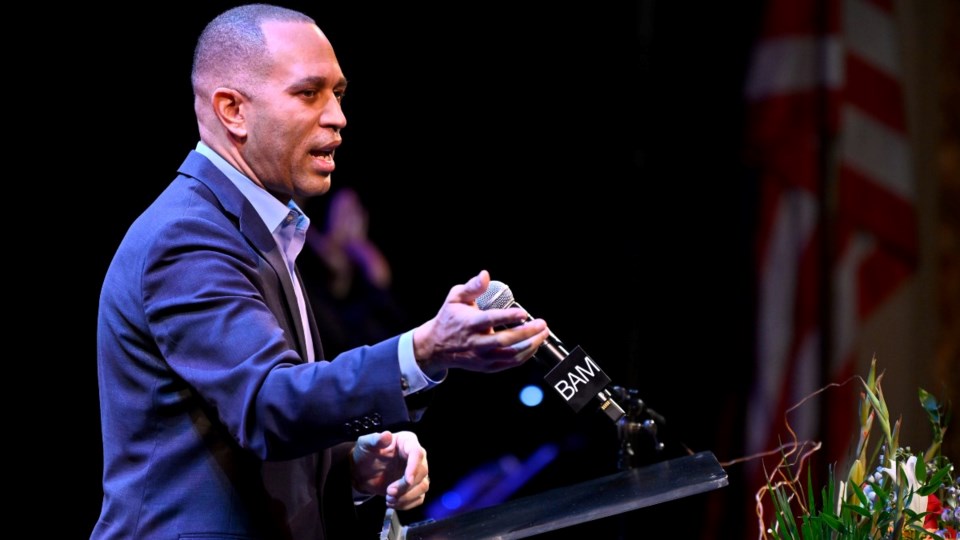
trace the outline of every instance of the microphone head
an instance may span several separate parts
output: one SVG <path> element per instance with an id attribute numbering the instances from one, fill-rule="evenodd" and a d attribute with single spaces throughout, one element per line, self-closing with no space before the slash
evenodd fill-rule
<path id="1" fill-rule="evenodd" d="M 508 286 L 502 282 L 491 279 L 488 289 L 476 299 L 478 307 L 482 310 L 492 309 L 501 309 L 511 307 L 514 303 L 514 298 L 512 292 Z"/>

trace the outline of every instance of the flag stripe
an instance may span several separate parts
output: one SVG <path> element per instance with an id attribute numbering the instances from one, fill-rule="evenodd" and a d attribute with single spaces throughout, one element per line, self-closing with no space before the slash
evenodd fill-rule
<path id="1" fill-rule="evenodd" d="M 840 170 L 840 178 L 838 190 L 838 205 L 844 209 L 841 219 L 849 221 L 851 226 L 871 231 L 874 237 L 884 244 L 884 248 L 900 255 L 904 260 L 914 260 L 918 257 L 917 230 L 917 219 L 915 207 L 908 199 L 896 195 L 854 168 L 843 163 Z"/>
<path id="2" fill-rule="evenodd" d="M 906 124 L 903 107 L 890 107 L 890 103 L 903 103 L 904 97 L 900 83 L 886 73 L 877 69 L 856 55 L 848 55 L 845 60 L 848 79 L 843 98 L 852 105 L 864 111 L 865 114 L 880 121 L 893 131 L 900 133 L 906 133 Z"/>
<path id="3" fill-rule="evenodd" d="M 760 46 L 774 37 L 791 36 L 834 35 L 838 33 L 840 23 L 839 16 L 839 7 L 834 0 L 821 2 L 808 0 L 809 1 L 781 1 L 776 4 L 769 5 L 764 15 L 764 22 L 760 38 Z M 821 4 L 826 7 L 826 11 L 820 9 Z"/>
<path id="4" fill-rule="evenodd" d="M 860 293 L 858 305 L 858 311 L 861 319 L 865 319 L 887 300 L 914 271 L 914 264 L 885 250 L 876 249 L 862 263 L 858 277 Z"/>
<path id="5" fill-rule="evenodd" d="M 912 202 L 914 198 L 911 163 L 909 148 L 906 140 L 902 134 L 894 131 L 856 107 L 848 106 L 842 110 L 843 139 L 841 160 L 844 165 L 860 171 L 862 175 L 894 194 Z"/>
<path id="6" fill-rule="evenodd" d="M 766 41 L 754 50 L 752 61 L 753 68 L 747 80 L 745 94 L 748 100 L 757 100 L 781 94 L 807 91 L 825 86 L 838 89 L 842 83 L 842 62 L 843 46 L 836 38 L 816 39 L 810 36 L 786 36 Z"/>
<path id="7" fill-rule="evenodd" d="M 895 21 L 890 12 L 875 4 L 860 0 L 844 0 L 844 41 L 850 53 L 861 57 L 876 67 L 899 79 L 901 75 L 901 65 L 899 53 L 899 44 Z"/>

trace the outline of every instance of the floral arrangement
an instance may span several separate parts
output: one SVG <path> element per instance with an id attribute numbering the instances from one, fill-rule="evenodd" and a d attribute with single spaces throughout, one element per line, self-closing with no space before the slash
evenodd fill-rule
<path id="1" fill-rule="evenodd" d="M 891 540 L 956 539 L 960 523 L 958 504 L 960 482 L 949 459 L 940 452 L 949 417 L 933 395 L 920 388 L 919 399 L 932 427 L 933 441 L 923 454 L 914 453 L 909 446 L 901 447 L 899 439 L 900 418 L 892 424 L 881 387 L 882 374 L 876 377 L 876 358 L 873 359 L 867 379 L 857 378 L 863 385 L 859 413 L 860 429 L 859 438 L 846 473 L 838 477 L 831 466 L 826 484 L 817 495 L 811 485 L 811 474 L 807 468 L 805 489 L 800 480 L 804 462 L 820 445 L 803 450 L 803 445 L 789 445 L 790 451 L 781 451 L 781 459 L 776 469 L 767 475 L 767 484 L 757 493 L 757 506 L 761 537 L 765 539 L 815 540 L 824 539 L 853 540 Z M 763 499 L 768 496 L 775 516 L 767 523 L 763 517 Z M 875 425 L 879 428 L 880 437 L 870 451 L 870 439 Z"/>

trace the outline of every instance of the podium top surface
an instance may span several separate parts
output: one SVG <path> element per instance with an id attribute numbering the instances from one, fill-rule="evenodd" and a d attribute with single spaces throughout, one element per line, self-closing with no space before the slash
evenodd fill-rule
<path id="1" fill-rule="evenodd" d="M 408 540 L 466 540 L 491 539 L 504 540 L 522 538 L 713 490 L 727 485 L 727 475 L 711 452 L 699 453 L 620 472 L 577 484 L 552 490 L 444 519 L 403 527 L 402 538 Z"/>

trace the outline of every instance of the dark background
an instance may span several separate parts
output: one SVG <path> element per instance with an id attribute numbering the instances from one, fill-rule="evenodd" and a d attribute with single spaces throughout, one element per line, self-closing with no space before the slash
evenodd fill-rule
<path id="1" fill-rule="evenodd" d="M 434 315 L 450 287 L 485 269 L 511 287 L 518 301 L 534 315 L 544 318 L 569 347 L 581 345 L 618 384 L 631 388 L 666 418 L 668 449 L 712 450 L 721 461 L 741 456 L 743 411 L 752 371 L 753 185 L 740 160 L 743 114 L 741 85 L 759 18 L 759 2 L 704 3 L 644 1 L 613 3 L 592 2 L 536 8 L 493 2 L 430 8 L 396 3 L 386 6 L 283 2 L 314 17 L 332 42 L 350 85 L 343 108 L 348 119 L 333 185 L 354 187 L 371 213 L 370 232 L 392 262 L 397 296 L 417 321 Z M 66 152 L 89 180 L 64 185 L 65 221 L 86 239 L 79 296 L 62 315 L 83 331 L 78 342 L 54 346 L 54 354 L 71 358 L 60 370 L 70 384 L 57 398 L 70 403 L 67 422 L 80 428 L 69 444 L 70 466 L 56 473 L 71 493 L 62 518 L 63 538 L 87 537 L 99 513 L 101 463 L 95 351 L 96 305 L 103 274 L 127 226 L 167 184 L 198 139 L 189 82 L 192 48 L 205 22 L 234 2 L 205 2 L 188 10 L 159 7 L 149 14 L 62 11 L 65 61 L 82 64 L 82 77 L 65 81 L 79 90 L 64 114 L 83 129 L 72 133 Z M 454 372 L 442 386 L 417 431 L 430 456 L 432 493 L 439 495 L 477 467 L 508 453 L 523 459 L 546 441 L 561 444 L 561 456 L 516 494 L 525 496 L 616 471 L 617 432 L 604 416 L 569 412 L 551 393 L 539 409 L 522 409 L 515 398 L 523 383 L 540 381 L 544 371 L 532 362 L 516 370 L 490 375 Z M 740 519 L 753 497 L 738 481 L 738 466 L 730 466 L 731 485 L 719 491 L 576 527 L 564 533 L 610 538 L 624 525 L 633 537 L 673 535 L 739 538 L 757 533 Z M 422 518 L 420 510 L 403 514 L 405 524 Z M 60 84 L 56 70 L 45 79 Z"/>

